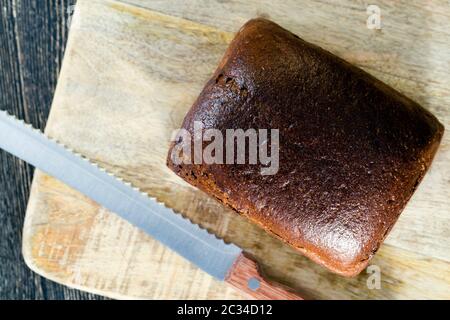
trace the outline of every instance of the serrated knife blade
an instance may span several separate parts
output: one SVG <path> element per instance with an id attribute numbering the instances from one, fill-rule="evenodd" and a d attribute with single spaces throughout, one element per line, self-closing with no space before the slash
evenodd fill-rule
<path id="1" fill-rule="evenodd" d="M 76 154 L 58 142 L 47 138 L 44 134 L 5 112 L 0 111 L 0 147 L 10 153 L 27 162 L 79 191 L 107 209 L 128 221 L 199 267 L 217 279 L 224 280 L 228 271 L 242 250 L 233 244 L 227 244 L 185 218 L 128 184 L 122 181 L 81 156 Z"/>
<path id="2" fill-rule="evenodd" d="M 259 267 L 257 263 L 234 244 L 228 244 L 190 221 L 150 196 L 113 175 L 81 155 L 76 153 L 57 141 L 47 137 L 40 131 L 4 111 L 0 111 L 0 148 L 5 150 L 77 190 L 145 232 L 217 279 L 225 281 L 253 298 L 262 299 L 289 299 L 302 300 L 291 289 L 266 281 L 259 272 Z"/>

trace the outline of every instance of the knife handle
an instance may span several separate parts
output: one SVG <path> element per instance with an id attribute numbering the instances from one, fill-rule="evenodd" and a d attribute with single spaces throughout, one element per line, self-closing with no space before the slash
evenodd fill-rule
<path id="1" fill-rule="evenodd" d="M 261 274 L 258 264 L 246 254 L 241 253 L 232 266 L 225 280 L 229 284 L 241 291 L 245 293 L 253 299 L 264 300 L 303 300 L 303 298 L 293 292 L 293 290 L 285 286 L 265 280 Z"/>

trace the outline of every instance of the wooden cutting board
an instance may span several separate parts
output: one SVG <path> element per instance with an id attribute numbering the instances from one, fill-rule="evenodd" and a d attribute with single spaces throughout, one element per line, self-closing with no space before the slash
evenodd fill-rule
<path id="1" fill-rule="evenodd" d="M 156 1 L 138 0 L 120 1 L 78 0 L 65 59 L 46 132 L 81 153 L 220 236 L 235 243 L 256 256 L 269 276 L 297 289 L 307 298 L 353 299 L 372 298 L 450 298 L 450 137 L 447 131 L 432 167 L 372 263 L 381 269 L 381 289 L 369 289 L 366 283 L 370 274 L 363 272 L 356 278 L 346 279 L 333 274 L 311 262 L 249 222 L 185 183 L 166 168 L 165 159 L 172 130 L 179 127 L 186 112 L 215 68 L 232 37 L 242 24 L 252 17 L 263 16 L 271 19 L 304 38 L 325 48 L 366 70 L 412 98 L 434 113 L 446 127 L 450 129 L 450 8 L 447 1 L 376 1 L 381 10 L 382 30 L 371 30 L 366 27 L 366 3 L 357 1 L 220 1 Z M 36 170 L 24 229 L 23 254 L 31 269 L 61 284 L 116 298 L 195 299 L 221 299 L 242 298 L 239 292 L 215 280 L 138 230 L 72 189 Z"/>

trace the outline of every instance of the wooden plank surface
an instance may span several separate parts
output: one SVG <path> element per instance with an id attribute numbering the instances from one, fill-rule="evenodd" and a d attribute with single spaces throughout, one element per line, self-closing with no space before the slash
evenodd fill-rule
<path id="1" fill-rule="evenodd" d="M 27 120 L 39 128 L 44 128 L 50 107 L 61 64 L 67 36 L 67 10 L 71 1 L 53 0 L 43 2 L 39 0 L 29 0 L 27 1 L 2 1 L 0 16 L 0 108 Z M 34 169 L 0 150 L 0 299 L 86 299 L 101 298 L 82 292 L 76 291 L 47 280 L 30 271 L 23 261 L 21 253 L 22 229 Z"/>
<path id="2" fill-rule="evenodd" d="M 307 40 L 318 44 L 368 71 L 420 103 L 437 115 L 446 128 L 450 128 L 450 45 L 450 35 L 445 27 L 450 11 L 445 2 L 380 2 L 383 28 L 378 32 L 365 27 L 367 17 L 364 2 L 287 1 L 274 3 L 269 1 L 219 2 L 190 1 L 188 5 L 181 1 L 79 1 L 65 59 L 46 132 L 210 230 L 255 255 L 269 276 L 294 288 L 311 298 L 450 298 L 450 255 L 449 178 L 450 140 L 447 132 L 432 167 L 381 249 L 371 263 L 380 267 L 382 273 L 381 290 L 371 290 L 365 285 L 369 275 L 364 272 L 354 279 L 346 279 L 332 274 L 301 256 L 234 213 L 185 183 L 166 168 L 165 159 L 171 132 L 180 125 L 185 114 L 216 66 L 236 30 L 250 17 L 266 16 Z M 47 277 L 70 286 L 118 298 L 242 298 L 239 293 L 210 277 L 134 228 L 81 195 L 38 171 L 33 184 L 24 231 L 23 254 L 29 266 Z"/>

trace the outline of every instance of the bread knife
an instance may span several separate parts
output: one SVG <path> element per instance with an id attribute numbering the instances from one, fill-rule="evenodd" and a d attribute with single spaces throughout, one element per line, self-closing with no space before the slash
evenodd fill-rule
<path id="1" fill-rule="evenodd" d="M 183 257 L 218 280 L 224 281 L 246 294 L 249 298 L 270 300 L 277 299 L 302 300 L 300 296 L 287 287 L 271 282 L 264 278 L 256 261 L 248 254 L 234 244 L 228 244 L 172 210 L 132 185 L 115 176 L 83 156 L 76 153 L 56 140 L 47 137 L 40 131 L 4 111 L 0 111 L 0 148 L 10 153 L 77 190 L 110 211 L 126 220 Z"/>

